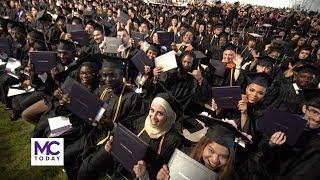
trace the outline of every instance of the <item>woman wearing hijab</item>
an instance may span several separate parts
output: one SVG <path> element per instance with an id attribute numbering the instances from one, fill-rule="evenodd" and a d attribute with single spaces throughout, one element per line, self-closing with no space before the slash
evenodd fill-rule
<path id="1" fill-rule="evenodd" d="M 172 97 L 165 93 L 157 94 L 157 97 L 153 99 L 147 116 L 143 116 L 135 120 L 132 131 L 142 140 L 150 146 L 145 156 L 144 161 L 139 161 L 133 168 L 136 177 L 142 179 L 155 179 L 156 174 L 163 164 L 168 163 L 169 160 L 175 149 L 179 146 L 181 138 L 177 131 L 173 126 L 177 118 L 177 114 L 174 110 L 176 106 Z M 111 136 L 104 146 L 102 146 L 98 152 L 93 154 L 85 159 L 78 173 L 78 179 L 83 179 L 92 178 L 97 179 L 102 171 L 114 172 L 114 167 L 118 167 L 120 164 L 115 163 L 110 155 L 111 150 L 112 148 L 113 136 Z"/>
<path id="2" fill-rule="evenodd" d="M 238 134 L 236 129 L 229 124 L 225 122 L 214 120 L 212 119 L 213 124 L 209 127 L 207 132 L 193 148 L 190 154 L 190 157 L 202 164 L 209 169 L 218 174 L 219 180 L 230 179 L 236 179 L 237 177 L 235 173 L 233 168 L 235 159 L 235 140 L 236 134 Z M 165 164 L 158 173 L 157 176 L 157 180 L 169 180 L 169 168 Z"/>

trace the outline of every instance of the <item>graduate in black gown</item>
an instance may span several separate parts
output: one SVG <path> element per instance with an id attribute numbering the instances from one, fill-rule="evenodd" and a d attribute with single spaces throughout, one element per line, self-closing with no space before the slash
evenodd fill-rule
<path id="1" fill-rule="evenodd" d="M 66 109 L 64 105 L 70 98 L 68 94 L 70 92 L 64 92 L 61 88 L 57 88 L 54 93 L 54 97 L 55 97 L 49 106 L 51 108 L 47 112 L 43 114 L 37 123 L 33 133 L 33 138 L 38 138 L 49 137 L 51 133 L 48 121 L 48 118 L 51 118 L 59 116 L 64 116 L 69 117 L 70 121 L 72 124 L 73 129 L 61 135 L 60 137 L 64 138 L 65 147 L 72 142 L 80 138 L 85 134 L 91 129 L 90 125 Z M 76 81 L 87 87 L 90 92 L 94 92 L 98 88 L 99 82 L 98 71 L 98 67 L 95 63 L 91 62 L 85 62 L 81 64 L 81 65 L 77 74 L 77 78 L 73 80 Z M 63 85 L 65 86 L 71 86 L 72 83 L 68 84 Z"/>
<path id="2" fill-rule="evenodd" d="M 298 91 L 304 88 L 310 88 L 315 86 L 317 79 L 316 77 L 319 75 L 319 71 L 312 65 L 308 63 L 305 63 L 298 65 L 293 68 L 293 77 L 287 79 L 283 82 L 278 82 L 276 86 L 273 87 L 267 95 L 266 101 L 267 105 L 271 104 L 272 106 L 281 110 L 287 111 L 301 115 L 302 103 L 305 101 L 303 95 Z"/>
<path id="3" fill-rule="evenodd" d="M 130 130 L 143 140 L 143 141 L 149 145 L 148 150 L 143 160 L 139 161 L 133 168 L 134 175 L 140 179 L 155 179 L 157 173 L 162 166 L 164 164 L 168 163 L 170 158 L 174 151 L 174 149 L 179 147 L 180 143 L 181 137 L 173 125 L 179 114 L 174 113 L 178 110 L 177 105 L 169 94 L 165 93 L 160 93 L 153 100 L 150 107 L 149 114 L 134 120 L 134 127 Z M 103 171 L 111 172 L 115 169 L 114 165 L 115 163 L 117 168 L 121 164 L 117 164 L 110 154 L 112 147 L 113 139 L 112 137 L 106 142 L 105 146 L 101 146 L 98 152 L 91 155 L 85 159 L 78 173 L 78 179 L 85 179 L 90 178 L 97 179 Z M 128 174 L 130 178 L 135 178 Z"/>
<path id="4" fill-rule="evenodd" d="M 114 57 L 102 56 L 103 64 L 102 62 L 102 67 L 99 73 L 101 77 L 102 83 L 101 87 L 96 92 L 103 101 L 108 104 L 107 108 L 102 119 L 99 122 L 98 126 L 94 128 L 84 136 L 71 144 L 65 149 L 65 161 L 64 166 L 69 179 L 76 179 L 78 170 L 82 164 L 83 160 L 91 154 L 97 151 L 102 144 L 109 138 L 109 130 L 113 130 L 113 122 L 119 122 L 130 129 L 134 126 L 132 120 L 143 115 L 146 110 L 145 108 L 146 104 L 140 96 L 132 91 L 123 81 L 124 67 L 122 60 Z"/>
<path id="5" fill-rule="evenodd" d="M 320 173 L 318 168 L 320 164 L 320 143 L 320 93 L 319 89 L 305 89 L 301 92 L 305 96 L 306 100 L 302 107 L 303 117 L 306 121 L 306 126 L 304 130 L 298 139 L 295 145 L 291 146 L 286 144 L 286 135 L 282 132 L 278 132 L 278 134 L 270 137 L 269 144 L 269 148 L 261 151 L 266 154 L 264 154 L 267 165 L 265 166 L 268 173 L 266 178 L 273 179 L 306 179 L 315 180 L 320 178 Z"/>
<path id="6" fill-rule="evenodd" d="M 40 100 L 46 96 L 52 94 L 54 85 L 52 77 L 51 77 L 49 72 L 36 72 L 34 68 L 35 65 L 31 64 L 31 60 L 29 60 L 28 65 L 24 67 L 24 71 L 28 73 L 28 76 L 19 84 L 20 88 L 25 89 L 31 88 L 31 87 L 35 89 L 35 91 L 30 93 L 18 95 L 13 97 L 12 100 L 12 113 L 10 117 L 13 121 L 18 119 L 23 111 L 36 102 Z M 29 52 L 45 50 L 46 47 L 42 44 L 38 45 L 38 43 L 35 43 L 34 47 L 30 48 Z"/>
<path id="7" fill-rule="evenodd" d="M 181 57 L 178 61 L 178 69 L 176 70 L 165 72 L 163 73 L 162 67 L 156 67 L 153 71 L 153 83 L 150 83 L 148 89 L 147 88 L 148 93 L 152 94 L 156 94 L 160 92 L 170 92 L 177 100 L 181 104 L 183 109 L 185 109 L 190 101 L 199 97 L 204 94 L 203 93 L 207 92 L 208 86 L 206 79 L 202 75 L 200 66 L 197 62 L 195 56 L 192 52 L 186 51 Z"/>

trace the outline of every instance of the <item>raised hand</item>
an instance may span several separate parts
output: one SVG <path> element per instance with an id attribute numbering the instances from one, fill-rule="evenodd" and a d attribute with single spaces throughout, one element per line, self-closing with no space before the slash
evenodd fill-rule
<path id="1" fill-rule="evenodd" d="M 243 59 L 240 54 L 235 54 L 233 61 L 233 63 L 237 66 L 241 66 L 241 64 L 243 61 Z"/>

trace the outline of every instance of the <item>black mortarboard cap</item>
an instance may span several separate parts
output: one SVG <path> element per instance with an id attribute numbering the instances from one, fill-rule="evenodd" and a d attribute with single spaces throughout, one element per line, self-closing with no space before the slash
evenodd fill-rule
<path id="1" fill-rule="evenodd" d="M 94 29 L 95 30 L 100 31 L 105 35 L 103 36 L 108 36 L 110 33 L 110 29 L 106 26 L 103 24 L 96 23 Z"/>
<path id="2" fill-rule="evenodd" d="M 15 21 L 13 21 L 12 24 L 12 30 L 21 34 L 27 35 L 27 31 L 25 25 L 23 23 Z"/>
<path id="3" fill-rule="evenodd" d="M 193 52 L 197 60 L 198 59 L 204 59 L 208 57 L 203 53 L 200 51 L 195 51 Z"/>
<path id="4" fill-rule="evenodd" d="M 58 41 L 59 43 L 57 49 L 58 53 L 60 51 L 69 51 L 73 53 L 76 53 L 76 48 L 74 43 L 66 40 L 60 40 Z"/>
<path id="5" fill-rule="evenodd" d="M 226 45 L 224 49 L 225 50 L 231 50 L 235 52 L 236 52 L 237 46 L 231 43 L 230 43 Z"/>
<path id="6" fill-rule="evenodd" d="M 41 11 L 40 11 L 37 13 L 36 20 L 43 21 L 51 21 L 52 20 L 52 16 L 49 14 L 45 12 L 47 11 L 43 10 Z"/>
<path id="7" fill-rule="evenodd" d="M 319 74 L 319 70 L 314 66 L 308 63 L 305 64 L 301 66 L 297 66 L 293 69 L 295 72 L 304 73 L 308 73 L 317 75 Z"/>
<path id="8" fill-rule="evenodd" d="M 148 49 L 149 50 L 151 50 L 155 52 L 159 55 L 160 53 L 160 48 L 157 44 L 153 43 L 150 43 L 150 45 Z"/>
<path id="9" fill-rule="evenodd" d="M 239 37 L 240 33 L 238 32 L 233 32 L 231 35 L 231 37 Z"/>
<path id="10" fill-rule="evenodd" d="M 211 59 L 209 62 L 211 66 L 215 69 L 214 74 L 220 77 L 224 77 L 225 72 L 226 70 L 226 66 L 219 60 Z"/>
<path id="11" fill-rule="evenodd" d="M 57 22 L 61 20 L 65 22 L 63 23 L 67 23 L 67 18 L 64 16 L 57 16 L 56 21 Z"/>
<path id="12" fill-rule="evenodd" d="M 272 81 L 272 79 L 268 74 L 264 73 L 249 73 L 245 75 L 247 75 L 247 77 L 248 85 L 252 83 L 257 84 L 266 88 L 267 88 L 271 85 Z"/>
<path id="13" fill-rule="evenodd" d="M 102 67 L 105 67 L 117 69 L 124 70 L 125 63 L 125 59 L 113 56 L 101 55 L 102 65 Z"/>
<path id="14" fill-rule="evenodd" d="M 239 131 L 234 127 L 230 124 L 222 121 L 220 120 L 212 119 L 211 118 L 212 125 L 210 126 L 209 127 L 205 136 L 211 140 L 227 148 L 234 149 L 235 147 L 235 138 L 238 137 L 243 137 Z M 202 116 L 202 118 L 208 118 L 210 119 L 209 117 Z M 245 139 L 247 138 L 242 138 Z"/>
<path id="15" fill-rule="evenodd" d="M 266 67 L 273 68 L 274 64 L 276 61 L 276 60 L 268 56 L 264 56 L 262 57 L 261 57 L 258 59 L 257 64 L 258 65 Z"/>
<path id="16" fill-rule="evenodd" d="M 319 98 L 320 96 L 320 89 L 316 88 L 305 88 L 301 90 L 304 96 L 306 101 L 308 101 L 315 98 Z M 320 105 L 320 104 L 318 105 L 319 107 Z"/>
<path id="17" fill-rule="evenodd" d="M 305 88 L 301 90 L 303 94 L 306 101 L 306 105 L 308 106 L 312 106 L 317 108 L 320 109 L 320 89 L 312 88 Z"/>
<path id="18" fill-rule="evenodd" d="M 7 27 L 8 19 L 6 19 L 2 17 L 0 17 L 0 27 L 5 28 L 3 29 L 7 29 Z"/>
<path id="19" fill-rule="evenodd" d="M 44 42 L 45 42 L 44 35 L 43 33 L 31 27 L 29 27 L 29 29 L 28 36 L 29 36 L 33 39 L 37 41 Z"/>
<path id="20" fill-rule="evenodd" d="M 170 105 L 172 109 L 176 114 L 177 119 L 178 118 L 182 116 L 183 114 L 183 107 L 179 102 L 171 93 L 167 92 L 163 93 L 160 93 L 156 95 L 156 97 L 160 97 L 167 101 Z"/>
<path id="21" fill-rule="evenodd" d="M 80 18 L 76 16 L 73 16 L 71 20 L 71 24 L 83 25 L 81 24 L 83 24 L 83 20 Z"/>

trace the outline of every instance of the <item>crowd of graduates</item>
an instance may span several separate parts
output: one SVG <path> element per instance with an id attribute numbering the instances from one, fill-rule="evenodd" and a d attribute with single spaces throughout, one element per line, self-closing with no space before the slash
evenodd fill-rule
<path id="1" fill-rule="evenodd" d="M 64 169 L 69 179 L 84 179 L 110 176 L 115 179 L 170 179 L 168 163 L 176 148 L 181 150 L 195 160 L 216 173 L 219 179 L 319 179 L 320 151 L 320 13 L 297 11 L 293 9 L 278 9 L 239 4 L 222 3 L 218 0 L 214 5 L 198 4 L 189 4 L 185 7 L 170 6 L 165 4 L 149 4 L 142 1 L 125 0 L 121 1 L 101 0 L 49 0 L 11 1 L 4 0 L 0 9 L 0 94 L 12 121 L 24 120 L 34 124 L 33 138 L 53 137 L 48 120 L 55 117 L 68 117 L 72 125 L 71 129 L 57 136 L 64 139 Z M 119 122 L 148 145 L 148 150 L 144 158 L 137 162 L 130 173 L 111 154 L 114 139 L 113 132 Z M 65 86 L 71 78 L 107 105 L 100 121 L 81 118 L 67 107 L 73 99 Z M 294 143 L 287 143 L 290 135 L 280 130 L 268 135 L 263 129 L 271 127 L 257 127 L 270 108 L 296 115 L 305 120 L 305 126 Z M 214 97 L 212 89 L 218 87 L 228 88 L 241 87 L 241 97 L 234 107 L 219 103 L 218 97 Z M 37 66 L 31 62 L 31 54 L 44 51 L 55 52 L 57 61 L 52 69 L 44 72 L 37 70 Z M 172 51 L 176 54 L 169 61 L 176 61 L 178 67 L 167 71 L 155 61 L 158 57 Z M 133 59 L 141 59 L 146 56 L 150 64 L 144 64 L 142 69 L 135 64 Z M 12 96 L 7 94 L 13 86 L 26 92 Z M 109 39 L 114 36 L 120 42 L 114 51 L 109 51 L 113 44 Z M 20 63 L 19 67 L 8 69 L 8 63 Z M 79 31 L 86 34 L 74 34 Z"/>

